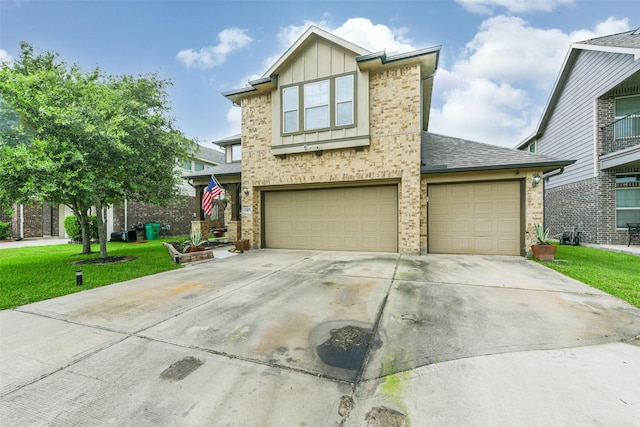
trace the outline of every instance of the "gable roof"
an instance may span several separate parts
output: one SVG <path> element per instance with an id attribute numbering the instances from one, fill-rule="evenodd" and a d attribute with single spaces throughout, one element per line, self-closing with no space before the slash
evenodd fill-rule
<path id="1" fill-rule="evenodd" d="M 563 160 L 513 149 L 427 132 L 423 132 L 421 148 L 421 174 L 436 174 L 458 172 L 482 171 L 526 168 L 535 168 L 542 169 L 545 173 L 575 163 L 575 160 Z"/>
<path id="2" fill-rule="evenodd" d="M 360 56 L 370 54 L 371 52 L 348 41 L 334 35 L 318 27 L 312 25 L 307 29 L 263 75 L 262 78 L 267 78 L 278 73 L 287 66 L 291 59 L 296 57 L 302 51 L 313 41 L 318 38 L 322 38 L 346 50 L 350 51 L 356 56 Z"/>
<path id="3" fill-rule="evenodd" d="M 596 38 L 587 40 L 581 42 L 573 43 L 566 57 L 558 77 L 556 81 L 542 116 L 534 133 L 518 144 L 516 148 L 522 148 L 543 133 L 558 100 L 561 92 L 571 72 L 580 51 L 585 50 L 607 52 L 634 56 L 634 61 L 640 60 L 640 28 L 635 30 Z M 609 83 L 608 90 L 616 86 L 620 81 L 613 80 Z"/>
<path id="4" fill-rule="evenodd" d="M 387 66 L 396 66 L 408 63 L 420 63 L 423 80 L 433 75 L 437 69 L 441 46 L 418 50 L 401 54 L 389 55 L 384 52 L 371 52 L 315 26 L 310 26 L 286 52 L 265 72 L 261 78 L 247 82 L 249 86 L 221 93 L 236 105 L 245 95 L 269 92 L 277 87 L 277 75 L 284 68 L 303 50 L 316 39 L 321 38 L 342 48 L 353 53 L 359 68 L 363 70 L 379 70 Z M 424 96 L 431 94 L 427 92 Z"/>

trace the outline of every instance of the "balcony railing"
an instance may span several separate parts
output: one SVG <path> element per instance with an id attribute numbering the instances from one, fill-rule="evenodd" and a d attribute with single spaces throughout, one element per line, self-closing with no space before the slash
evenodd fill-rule
<path id="1" fill-rule="evenodd" d="M 640 110 L 605 125 L 600 128 L 601 132 L 603 148 L 602 154 L 606 154 L 624 149 L 636 145 L 640 143 Z"/>

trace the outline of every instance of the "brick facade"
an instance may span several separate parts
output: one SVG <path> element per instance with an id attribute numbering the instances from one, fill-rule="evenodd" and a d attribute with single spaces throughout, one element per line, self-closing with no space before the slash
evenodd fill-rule
<path id="1" fill-rule="evenodd" d="M 545 196 L 545 224 L 552 229 L 551 234 L 558 236 L 565 230 L 577 226 L 583 234 L 583 241 L 598 244 L 626 244 L 628 236 L 626 229 L 616 229 L 616 173 L 639 173 L 640 168 L 622 168 L 599 170 L 594 177 L 547 190 Z M 596 111 L 597 129 L 595 153 L 597 157 L 629 148 L 640 144 L 640 137 L 616 139 L 614 130 L 615 112 L 615 99 L 619 97 L 639 94 L 640 87 L 633 83 L 618 86 L 596 100 Z M 599 158 L 596 162 L 599 166 Z"/>
<path id="2" fill-rule="evenodd" d="M 421 140 L 420 115 L 420 65 L 413 65 L 370 74 L 369 86 L 370 94 L 370 145 L 358 149 L 354 148 L 322 151 L 321 156 L 314 152 L 289 154 L 285 156 L 274 156 L 271 151 L 272 117 L 271 94 L 247 97 L 242 100 L 242 154 L 243 158 L 242 185 L 249 189 L 249 195 L 243 199 L 243 207 L 251 206 L 252 214 L 242 216 L 242 237 L 250 240 L 252 246 L 260 247 L 262 243 L 261 216 L 261 193 L 275 187 L 302 186 L 320 183 L 324 185 L 335 183 L 346 185 L 386 182 L 398 184 L 399 192 L 399 251 L 403 253 L 420 253 L 420 149 Z"/>

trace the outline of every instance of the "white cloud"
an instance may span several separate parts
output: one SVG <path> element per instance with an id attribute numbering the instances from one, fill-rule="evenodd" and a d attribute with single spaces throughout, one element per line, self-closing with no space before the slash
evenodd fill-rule
<path id="1" fill-rule="evenodd" d="M 13 57 L 4 50 L 2 49 L 0 49 L 0 64 L 6 64 L 10 66 L 13 64 Z"/>
<path id="2" fill-rule="evenodd" d="M 536 11 L 549 12 L 554 10 L 557 6 L 564 5 L 573 4 L 575 0 L 456 0 L 457 3 L 461 4 L 464 8 L 473 13 L 486 14 L 491 14 L 497 8 L 505 8 L 508 12 L 517 13 Z"/>
<path id="3" fill-rule="evenodd" d="M 625 31 L 629 29 L 628 19 L 610 18 L 596 25 L 594 30 L 581 29 L 567 34 L 560 30 L 535 28 L 519 17 L 495 16 L 484 21 L 475 37 L 467 45 L 461 56 L 453 65 L 450 70 L 440 69 L 434 83 L 434 97 L 430 123 L 430 131 L 511 147 L 533 132 L 572 42 Z"/>
<path id="4" fill-rule="evenodd" d="M 225 62 L 229 54 L 246 46 L 253 40 L 246 34 L 247 30 L 234 27 L 221 31 L 218 35 L 219 43 L 213 46 L 204 47 L 197 51 L 190 49 L 181 50 L 176 56 L 176 59 L 188 67 L 196 67 L 208 69 L 213 68 Z"/>

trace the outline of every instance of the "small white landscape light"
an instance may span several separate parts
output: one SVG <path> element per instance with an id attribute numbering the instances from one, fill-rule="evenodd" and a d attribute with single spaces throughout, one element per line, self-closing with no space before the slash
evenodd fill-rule
<path id="1" fill-rule="evenodd" d="M 540 175 L 536 173 L 533 177 L 532 180 L 532 186 L 535 187 L 541 182 L 541 177 Z"/>

